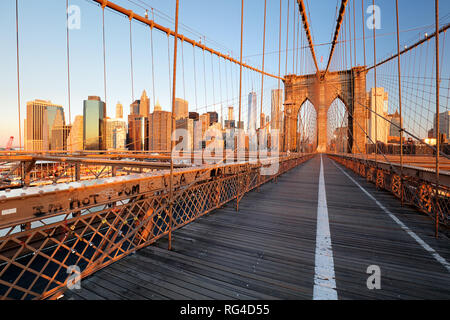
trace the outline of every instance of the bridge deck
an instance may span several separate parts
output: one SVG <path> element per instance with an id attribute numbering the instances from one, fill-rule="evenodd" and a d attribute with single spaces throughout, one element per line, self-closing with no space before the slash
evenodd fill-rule
<path id="1" fill-rule="evenodd" d="M 173 251 L 167 251 L 167 242 L 161 241 L 98 272 L 82 282 L 82 290 L 66 291 L 64 299 L 312 299 L 314 286 L 320 164 L 322 158 L 317 157 L 282 176 L 277 183 L 270 183 L 261 187 L 260 192 L 251 192 L 240 202 L 240 211 L 236 212 L 233 203 L 174 232 Z M 450 267 L 445 265 L 450 259 L 450 239 L 444 234 L 439 240 L 434 239 L 432 223 L 429 218 L 407 208 L 401 208 L 398 202 L 392 195 L 376 189 L 348 170 L 342 169 L 392 213 L 393 217 L 384 211 L 329 159 L 323 155 L 323 167 L 335 277 L 337 299 L 450 299 Z M 369 265 L 378 265 L 381 270 L 381 290 L 368 290 L 366 283 L 369 276 L 366 272 Z M 440 262 L 426 248 L 427 244 L 434 250 Z M 397 222 L 396 217 L 407 226 L 407 231 Z M 420 243 L 413 236 L 418 237 L 426 243 Z"/>

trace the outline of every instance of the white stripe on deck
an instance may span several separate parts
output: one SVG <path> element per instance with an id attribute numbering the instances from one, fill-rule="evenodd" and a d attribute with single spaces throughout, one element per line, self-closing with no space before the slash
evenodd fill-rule
<path id="1" fill-rule="evenodd" d="M 315 257 L 315 272 L 314 281 L 313 300 L 337 300 L 338 298 L 336 288 L 333 254 L 332 250 L 329 223 L 327 203 L 323 167 L 322 154 L 321 157 L 318 196 L 317 221 L 316 246 Z"/>
<path id="2" fill-rule="evenodd" d="M 333 162 L 333 164 L 351 180 L 355 184 L 370 198 L 386 213 L 406 232 L 429 253 L 450 272 L 450 264 L 432 248 L 417 235 L 384 206 L 373 196 L 367 191 L 355 180 L 341 168 Z"/>

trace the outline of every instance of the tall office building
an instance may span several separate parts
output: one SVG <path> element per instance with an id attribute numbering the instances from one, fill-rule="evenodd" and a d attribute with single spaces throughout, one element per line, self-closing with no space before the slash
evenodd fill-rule
<path id="1" fill-rule="evenodd" d="M 219 120 L 218 113 L 214 111 L 212 112 L 207 112 L 207 113 L 209 116 L 209 126 L 213 125 L 214 123 L 218 123 Z"/>
<path id="2" fill-rule="evenodd" d="M 444 111 L 446 112 L 439 113 L 439 132 L 440 136 L 445 135 L 444 139 L 448 139 L 450 136 L 450 111 Z M 437 132 L 436 119 L 436 115 L 434 115 L 433 130 L 434 134 L 435 133 Z"/>
<path id="3" fill-rule="evenodd" d="M 234 120 L 234 110 L 233 106 L 229 106 L 228 109 L 228 120 L 230 121 Z"/>
<path id="4" fill-rule="evenodd" d="M 106 150 L 124 150 L 126 146 L 127 130 L 126 122 L 121 119 L 106 119 Z"/>
<path id="5" fill-rule="evenodd" d="M 123 119 L 123 106 L 119 101 L 116 106 L 116 119 Z"/>
<path id="6" fill-rule="evenodd" d="M 148 150 L 148 123 L 147 125 L 148 118 L 139 114 L 130 114 L 128 117 L 128 141 L 127 145 L 129 150 L 138 151 Z"/>
<path id="7" fill-rule="evenodd" d="M 162 108 L 158 100 L 157 101 L 154 107 L 154 111 L 162 111 Z"/>
<path id="8" fill-rule="evenodd" d="M 176 120 L 176 129 L 183 129 L 187 131 L 187 148 L 192 151 L 194 147 L 194 119 L 183 118 L 182 119 Z M 181 149 L 180 147 L 176 147 L 177 150 Z M 179 145 L 179 141 L 175 144 Z M 183 140 L 183 145 L 185 144 Z"/>
<path id="9" fill-rule="evenodd" d="M 248 98 L 248 121 L 247 125 L 248 131 L 255 131 L 257 127 L 257 97 L 255 92 L 250 92 Z"/>
<path id="10" fill-rule="evenodd" d="M 27 151 L 44 151 L 51 150 L 52 130 L 55 124 L 55 118 L 58 126 L 65 125 L 64 111 L 62 106 L 51 103 L 51 101 L 39 100 L 35 100 L 33 101 L 27 102 L 27 116 L 25 122 L 26 126 L 25 127 L 25 147 Z"/>
<path id="11" fill-rule="evenodd" d="M 70 131 L 67 142 L 67 150 L 71 152 L 74 152 L 83 150 L 84 146 L 83 141 L 83 124 L 84 126 L 83 116 L 79 115 L 77 115 Z"/>
<path id="12" fill-rule="evenodd" d="M 172 118 L 171 112 L 163 111 L 154 111 L 148 118 L 148 132 L 149 150 L 162 151 L 171 151 L 171 122 Z"/>
<path id="13" fill-rule="evenodd" d="M 189 117 L 188 106 L 188 102 L 185 100 L 178 98 L 176 98 L 175 101 L 175 110 L 174 108 L 175 118 L 176 120 L 188 118 Z"/>
<path id="14" fill-rule="evenodd" d="M 141 97 L 140 102 L 140 109 L 139 111 L 140 115 L 147 117 L 149 117 L 148 116 L 150 112 L 150 101 L 147 95 L 146 90 L 144 90 Z"/>
<path id="15" fill-rule="evenodd" d="M 389 126 L 389 132 L 388 137 L 400 137 L 400 116 L 397 110 L 394 114 L 390 114 L 387 118 L 392 122 L 388 124 Z"/>
<path id="16" fill-rule="evenodd" d="M 105 136 L 106 132 L 105 128 L 106 108 L 105 102 L 101 101 L 100 97 L 94 96 L 89 96 L 88 100 L 84 100 L 83 105 L 83 136 L 84 150 L 105 150 L 105 143 L 106 141 Z"/>
<path id="17" fill-rule="evenodd" d="M 388 112 L 388 93 L 384 91 L 384 88 L 380 87 L 378 88 L 372 88 L 369 93 L 368 102 L 369 107 L 373 112 L 369 112 L 368 127 L 369 136 L 370 138 L 369 143 L 375 143 L 375 141 L 386 143 L 388 142 L 389 126 L 390 123 L 381 117 L 387 118 Z M 374 104 L 376 99 L 376 105 Z"/>
<path id="18" fill-rule="evenodd" d="M 281 130 L 282 126 L 282 114 L 283 94 L 283 90 L 281 89 L 275 89 L 271 91 L 271 126 L 270 124 L 271 129 L 276 129 Z"/>
<path id="19" fill-rule="evenodd" d="M 260 128 L 264 128 L 266 124 L 266 117 L 264 113 L 261 113 L 260 118 Z"/>
<path id="20" fill-rule="evenodd" d="M 195 112 L 189 112 L 189 119 L 191 119 L 195 121 L 199 120 L 199 113 Z"/>
<path id="21" fill-rule="evenodd" d="M 63 151 L 68 150 L 68 139 L 72 126 L 68 125 L 54 125 L 52 129 L 51 148 L 52 150 Z"/>
<path id="22" fill-rule="evenodd" d="M 139 100 L 135 100 L 130 106 L 130 115 L 141 115 L 140 109 L 141 101 Z"/>

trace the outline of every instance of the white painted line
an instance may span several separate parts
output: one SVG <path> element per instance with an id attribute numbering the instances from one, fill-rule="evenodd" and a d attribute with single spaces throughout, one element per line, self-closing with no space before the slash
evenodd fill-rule
<path id="1" fill-rule="evenodd" d="M 386 213 L 406 232 L 429 253 L 450 272 L 450 264 L 432 248 L 425 242 L 415 233 L 410 229 L 391 212 L 384 206 L 373 196 L 367 191 L 356 181 L 341 168 L 332 161 L 335 166 L 340 170 L 352 181 L 370 198 Z"/>
<path id="2" fill-rule="evenodd" d="M 319 182 L 317 217 L 316 250 L 315 253 L 315 270 L 313 296 L 313 300 L 337 300 L 338 298 L 336 288 L 333 254 L 332 250 L 331 241 L 326 195 L 323 167 L 322 154 L 321 159 Z"/>

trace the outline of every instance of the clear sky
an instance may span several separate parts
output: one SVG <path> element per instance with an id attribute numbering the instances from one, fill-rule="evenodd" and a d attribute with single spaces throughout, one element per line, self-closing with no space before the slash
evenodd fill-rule
<path id="1" fill-rule="evenodd" d="M 66 43 L 66 17 L 64 0 L 19 0 L 21 114 L 23 123 L 26 110 L 26 102 L 35 99 L 45 99 L 64 106 L 68 123 L 68 105 Z M 76 115 L 82 114 L 82 101 L 89 95 L 98 95 L 104 100 L 101 8 L 90 0 L 70 0 L 69 4 L 79 6 L 81 10 L 81 30 L 70 30 L 71 106 L 72 121 Z M 214 106 L 204 107 L 227 99 L 224 108 L 229 104 L 237 105 L 239 68 L 216 58 L 205 54 L 206 79 L 203 67 L 203 54 L 201 50 L 195 50 L 196 71 L 194 73 L 194 53 L 191 45 L 183 45 L 184 61 L 179 50 L 177 96 L 188 100 L 191 111 L 211 111 Z M 217 1 L 213 0 L 180 0 L 180 33 L 198 40 L 201 34 L 205 36 L 207 45 L 238 58 L 240 42 L 240 0 Z M 152 101 L 154 94 L 165 110 L 170 110 L 169 65 L 173 60 L 173 38 L 169 41 L 170 51 L 169 56 L 167 35 L 155 30 L 153 34 L 155 74 L 155 93 L 152 88 L 150 28 L 137 23 L 132 23 L 133 32 L 134 98 L 139 98 L 144 88 Z M 12 134 L 18 143 L 15 11 L 15 0 L 1 0 L 0 5 L 0 111 L 0 146 L 4 146 Z M 106 34 L 107 114 L 113 118 L 115 114 L 115 104 L 119 101 L 123 104 L 126 117 L 132 98 L 130 67 L 129 20 L 107 9 L 105 13 Z M 318 60 L 321 68 L 325 67 L 331 45 L 319 45 L 331 42 L 339 0 L 306 0 Z M 401 43 L 414 43 L 423 31 L 434 22 L 434 1 L 410 0 L 399 0 L 400 15 Z M 264 0 L 245 0 L 244 45 L 243 50 L 244 60 L 252 65 L 261 66 L 262 52 Z M 377 31 L 377 52 L 380 59 L 391 54 L 395 48 L 395 0 L 379 0 L 375 2 L 381 8 L 381 29 Z M 280 0 L 267 0 L 266 71 L 278 74 L 278 52 Z M 114 0 L 113 2 L 144 16 L 144 7 L 155 8 L 155 22 L 173 29 L 173 19 L 175 8 L 175 0 Z M 286 20 L 288 1 L 290 6 L 289 47 L 292 50 L 292 25 L 294 0 L 282 0 L 282 39 L 281 74 L 285 72 Z M 244 76 L 243 94 L 247 95 L 252 89 L 259 94 L 261 77 L 248 71 Z M 264 112 L 270 111 L 270 89 L 277 87 L 277 81 L 265 78 Z M 361 0 L 355 0 L 357 39 L 362 37 L 362 13 Z M 450 1 L 440 0 L 440 15 L 447 24 L 450 10 Z M 367 61 L 372 61 L 372 38 L 366 27 Z M 363 65 L 362 40 L 358 40 L 357 63 Z M 292 69 L 292 51 L 288 52 L 288 74 Z M 364 0 L 365 9 L 373 1 Z M 208 85 L 205 98 L 204 82 Z M 349 0 L 349 7 L 353 9 L 353 2 Z M 248 103 L 244 98 L 243 107 Z"/>

